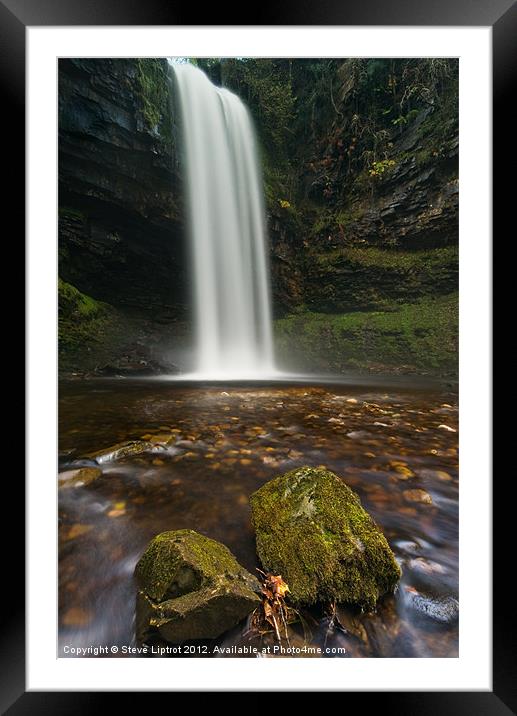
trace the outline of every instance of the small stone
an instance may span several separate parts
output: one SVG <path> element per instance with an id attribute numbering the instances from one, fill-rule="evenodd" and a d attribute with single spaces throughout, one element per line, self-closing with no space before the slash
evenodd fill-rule
<path id="1" fill-rule="evenodd" d="M 432 498 L 429 493 L 422 489 L 413 489 L 409 490 L 406 490 L 402 493 L 407 502 L 416 502 L 426 504 L 433 504 Z"/>
<path id="2" fill-rule="evenodd" d="M 84 457 L 93 459 L 99 464 L 103 464 L 107 462 L 114 461 L 122 458 L 134 456 L 148 451 L 152 451 L 155 446 L 150 442 L 139 440 L 134 441 L 128 441 L 119 443 L 105 449 L 88 453 Z"/>
<path id="3" fill-rule="evenodd" d="M 419 557 L 412 559 L 408 562 L 408 566 L 413 570 L 420 572 L 424 574 L 446 574 L 446 569 L 442 565 L 436 562 L 429 560 L 427 560 L 422 557 Z"/>
<path id="4" fill-rule="evenodd" d="M 87 610 L 77 607 L 72 607 L 63 614 L 62 621 L 63 625 L 68 626 L 76 626 L 82 627 L 88 625 L 91 619 L 91 614 Z"/>
<path id="5" fill-rule="evenodd" d="M 406 463 L 395 461 L 391 461 L 389 464 L 390 469 L 397 473 L 399 478 L 403 480 L 409 479 L 415 477 L 415 473 L 408 467 Z"/>
<path id="6" fill-rule="evenodd" d="M 80 536 L 89 532 L 93 529 L 93 525 L 88 525 L 77 523 L 72 526 L 69 530 L 65 538 L 69 540 L 74 539 Z"/>
<path id="7" fill-rule="evenodd" d="M 162 445 L 168 445 L 172 444 L 175 440 L 175 435 L 168 433 L 159 433 L 151 436 L 150 441 Z"/>
<path id="8" fill-rule="evenodd" d="M 353 431 L 349 433 L 347 433 L 347 437 L 348 437 L 352 439 L 362 439 L 368 437 L 369 437 L 370 434 L 366 431 L 361 430 L 357 431 Z"/>
<path id="9" fill-rule="evenodd" d="M 354 398 L 350 398 L 346 399 L 346 402 L 352 404 L 357 404 L 358 402 L 358 400 Z"/>
<path id="10" fill-rule="evenodd" d="M 424 479 L 437 479 L 441 481 L 452 481 L 453 479 L 450 474 L 444 471 L 424 468 L 417 471 L 418 476 Z"/>
<path id="11" fill-rule="evenodd" d="M 59 485 L 60 488 L 75 488 L 90 484 L 99 478 L 102 474 L 102 470 L 94 467 L 83 467 L 75 470 L 66 471 L 58 475 Z"/>
<path id="12" fill-rule="evenodd" d="M 433 620 L 443 624 L 450 624 L 454 623 L 458 620 L 459 612 L 459 603 L 457 599 L 451 596 L 439 597 L 432 597 L 419 592 L 412 587 L 405 587 L 405 597 L 406 601 L 410 607 L 422 615 Z"/>
<path id="13" fill-rule="evenodd" d="M 447 431 L 455 433 L 457 432 L 456 429 L 452 428 L 451 427 L 444 424 L 440 424 L 439 426 L 438 424 L 438 429 L 443 429 Z"/>

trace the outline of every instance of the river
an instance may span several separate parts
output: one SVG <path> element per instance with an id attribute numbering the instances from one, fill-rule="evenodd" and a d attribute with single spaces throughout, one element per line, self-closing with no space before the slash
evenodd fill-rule
<path id="1" fill-rule="evenodd" d="M 163 380 L 102 379 L 61 382 L 59 406 L 59 472 L 94 462 L 82 456 L 130 439 L 168 442 L 151 452 L 101 462 L 102 476 L 87 486 L 59 490 L 59 656 L 70 654 L 73 649 L 99 645 L 123 647 L 136 646 L 134 635 L 135 586 L 133 570 L 148 541 L 161 531 L 190 528 L 226 544 L 245 567 L 254 573 L 258 565 L 250 520 L 249 495 L 269 479 L 301 465 L 325 465 L 353 488 L 386 536 L 404 572 L 396 593 L 381 599 L 375 614 L 364 614 L 340 605 L 333 621 L 324 605 L 304 612 L 305 631 L 294 624 L 290 641 L 293 647 L 309 646 L 320 649 L 319 655 L 351 657 L 454 657 L 458 655 L 458 400 L 453 386 L 378 379 L 369 385 L 364 380 L 338 383 L 192 384 Z M 220 638 L 202 645 L 209 656 L 215 646 L 227 648 L 249 645 L 273 644 L 272 637 L 247 634 L 245 623 Z"/>

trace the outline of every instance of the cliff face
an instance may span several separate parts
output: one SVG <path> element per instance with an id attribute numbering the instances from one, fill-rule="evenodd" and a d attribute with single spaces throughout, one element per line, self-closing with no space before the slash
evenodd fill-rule
<path id="1" fill-rule="evenodd" d="M 344 120 L 351 114 L 344 105 L 336 108 L 339 113 L 306 144 L 301 141 L 296 160 L 281 176 L 266 173 L 266 185 L 269 181 L 268 204 L 277 312 L 279 316 L 301 307 L 327 312 L 355 311 L 377 307 L 390 300 L 413 300 L 421 296 L 446 294 L 457 289 L 458 259 L 456 247 L 458 239 L 458 134 L 457 107 L 451 102 L 444 106 L 436 104 L 411 112 L 406 122 L 381 131 L 383 148 L 367 162 L 362 159 L 367 153 Z M 295 172 L 295 189 L 289 189 L 289 175 Z"/>
<path id="2" fill-rule="evenodd" d="M 59 64 L 59 237 L 61 277 L 81 290 L 113 305 L 144 310 L 177 311 L 184 301 L 186 277 L 182 233 L 183 211 L 172 120 L 166 61 L 161 60 L 89 59 L 62 59 Z"/>
<path id="3" fill-rule="evenodd" d="M 455 363 L 457 324 L 452 306 L 457 302 L 458 154 L 457 76 L 453 61 L 443 60 L 209 60 L 197 62 L 215 79 L 238 93 L 250 107 L 259 135 L 264 170 L 274 314 L 280 320 L 277 348 L 290 359 L 302 344 L 312 369 L 346 370 L 350 365 L 366 365 L 390 343 L 407 346 L 421 345 L 408 367 L 443 366 L 440 346 L 447 345 L 446 365 Z M 166 59 L 64 59 L 59 62 L 59 271 L 61 279 L 87 296 L 117 309 L 88 324 L 75 343 L 66 337 L 81 315 L 63 316 L 63 345 L 73 366 L 92 333 L 88 370 L 99 365 L 99 347 L 116 334 L 101 363 L 120 352 L 131 361 L 155 343 L 150 359 L 159 361 L 178 337 L 189 333 L 190 277 L 174 98 Z M 401 363 L 401 356 L 390 348 L 378 368 Z M 411 335 L 396 336 L 397 313 L 412 328 Z M 427 366 L 423 357 L 433 355 L 433 365 Z M 354 313 L 354 319 L 337 318 Z M 376 313 L 385 315 L 385 326 Z"/>

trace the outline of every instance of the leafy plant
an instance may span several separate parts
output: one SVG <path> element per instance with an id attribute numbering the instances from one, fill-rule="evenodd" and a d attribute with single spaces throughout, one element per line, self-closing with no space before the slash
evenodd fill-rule
<path id="1" fill-rule="evenodd" d="M 368 173 L 370 177 L 380 177 L 382 176 L 396 165 L 395 161 L 391 159 L 386 159 L 380 161 L 374 162 Z"/>

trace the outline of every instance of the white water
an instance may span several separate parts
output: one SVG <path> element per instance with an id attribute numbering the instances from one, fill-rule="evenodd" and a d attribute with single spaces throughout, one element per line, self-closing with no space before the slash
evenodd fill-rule
<path id="1" fill-rule="evenodd" d="M 228 90 L 216 87 L 202 71 L 190 64 L 173 65 L 180 104 L 192 249 L 197 360 L 194 376 L 215 378 L 260 378 L 274 374 L 271 309 L 262 180 L 257 156 L 253 126 L 247 109 L 240 99 Z"/>

